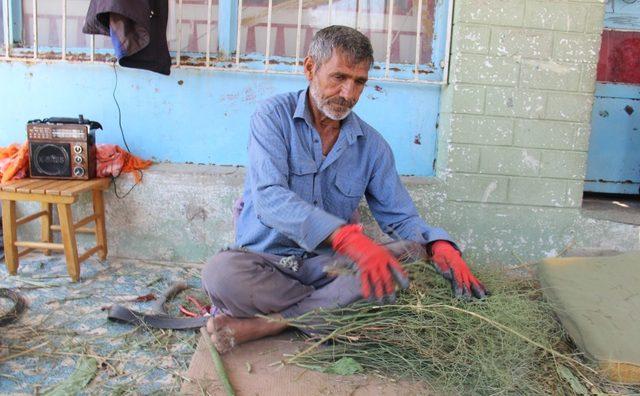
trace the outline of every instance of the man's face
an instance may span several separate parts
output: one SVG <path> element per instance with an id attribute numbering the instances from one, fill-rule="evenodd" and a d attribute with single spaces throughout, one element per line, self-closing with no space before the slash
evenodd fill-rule
<path id="1" fill-rule="evenodd" d="M 338 121 L 347 117 L 357 102 L 364 88 L 368 78 L 368 73 L 370 66 L 368 62 L 354 63 L 340 52 L 334 50 L 332 57 L 326 62 L 316 69 L 316 65 L 312 58 L 306 57 L 304 66 L 306 75 L 310 83 L 310 93 L 313 103 L 322 114 L 331 119 Z"/>

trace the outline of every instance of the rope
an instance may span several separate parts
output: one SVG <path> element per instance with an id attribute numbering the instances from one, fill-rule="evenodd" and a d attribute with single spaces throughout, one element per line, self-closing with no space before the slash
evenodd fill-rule
<path id="1" fill-rule="evenodd" d="M 0 326 L 4 326 L 13 322 L 17 320 L 19 316 L 26 308 L 26 302 L 22 296 L 13 290 L 4 288 L 0 288 L 0 298 L 5 298 L 11 300 L 14 304 L 13 306 L 7 313 L 0 315 Z"/>

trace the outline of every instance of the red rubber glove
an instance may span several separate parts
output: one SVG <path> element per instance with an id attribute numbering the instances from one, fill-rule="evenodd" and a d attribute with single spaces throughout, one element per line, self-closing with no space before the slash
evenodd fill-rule
<path id="1" fill-rule="evenodd" d="M 369 298 L 373 293 L 379 299 L 385 296 L 393 296 L 395 289 L 394 281 L 403 288 L 407 288 L 409 283 L 407 275 L 398 262 L 387 249 L 377 244 L 363 233 L 362 227 L 358 225 L 345 225 L 337 230 L 332 240 L 332 246 L 335 251 L 351 259 L 358 265 L 360 272 L 363 298 Z"/>
<path id="2" fill-rule="evenodd" d="M 443 277 L 451 282 L 453 294 L 457 297 L 465 297 L 469 298 L 473 296 L 480 299 L 485 298 L 488 294 L 488 292 L 482 283 L 474 276 L 461 256 L 460 252 L 449 242 L 442 240 L 434 242 L 431 246 L 431 259 L 434 264 L 436 269 Z"/>

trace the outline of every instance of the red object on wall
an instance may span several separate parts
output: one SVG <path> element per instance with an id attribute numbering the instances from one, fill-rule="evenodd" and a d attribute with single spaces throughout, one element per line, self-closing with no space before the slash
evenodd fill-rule
<path id="1" fill-rule="evenodd" d="M 597 81 L 602 82 L 611 82 L 633 84 L 640 84 L 640 32 L 630 32 L 610 30 L 604 30 L 602 34 L 602 42 L 599 61 L 597 71 Z"/>

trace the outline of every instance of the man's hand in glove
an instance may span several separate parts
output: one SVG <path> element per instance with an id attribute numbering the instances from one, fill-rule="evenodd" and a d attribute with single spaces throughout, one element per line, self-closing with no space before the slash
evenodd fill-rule
<path id="1" fill-rule="evenodd" d="M 487 296 L 488 292 L 482 283 L 473 275 L 465 262 L 462 258 L 460 253 L 449 241 L 439 240 L 431 244 L 430 249 L 431 259 L 435 266 L 437 271 L 442 274 L 445 278 L 451 282 L 453 294 L 457 297 L 465 297 L 469 298 L 473 296 L 481 299 Z"/>
<path id="2" fill-rule="evenodd" d="M 330 239 L 334 250 L 354 261 L 357 265 L 360 271 L 363 298 L 368 298 L 373 294 L 379 299 L 385 296 L 390 296 L 394 294 L 396 283 L 403 288 L 407 288 L 409 283 L 407 275 L 398 262 L 387 249 L 377 244 L 363 233 L 362 227 L 358 225 L 345 225 L 334 231 Z"/>

